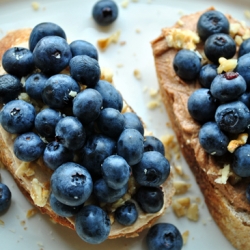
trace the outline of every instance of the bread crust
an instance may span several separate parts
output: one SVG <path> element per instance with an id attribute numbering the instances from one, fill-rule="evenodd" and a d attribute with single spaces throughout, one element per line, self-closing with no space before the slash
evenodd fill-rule
<path id="1" fill-rule="evenodd" d="M 203 11 L 181 17 L 182 26 L 179 25 L 180 21 L 170 28 L 164 28 L 161 35 L 151 42 L 155 64 L 156 71 L 163 102 L 165 106 L 174 131 L 176 135 L 183 154 L 188 164 L 195 176 L 198 184 L 204 196 L 205 201 L 211 214 L 223 233 L 235 248 L 240 249 L 250 249 L 250 243 L 248 239 L 250 232 L 250 215 L 249 204 L 246 199 L 245 194 L 245 189 L 249 179 L 242 180 L 235 185 L 231 185 L 229 181 L 225 184 L 216 183 L 214 180 L 220 176 L 220 170 L 227 161 L 207 154 L 202 148 L 199 143 L 198 134 L 200 128 L 200 124 L 194 121 L 189 114 L 187 107 L 187 100 L 192 92 L 201 87 L 198 81 L 186 82 L 182 80 L 176 75 L 172 65 L 174 57 L 177 51 L 176 49 L 168 47 L 165 38 L 164 33 L 169 29 L 173 28 L 186 29 L 196 32 L 196 25 L 199 17 L 205 11 Z M 203 43 L 197 45 L 197 51 L 202 52 L 203 48 Z M 238 22 L 229 15 L 226 15 L 231 23 Z"/>
<path id="2" fill-rule="evenodd" d="M 75 229 L 74 222 L 74 218 L 66 218 L 59 216 L 53 212 L 46 197 L 45 204 L 37 204 L 36 196 L 32 193 L 34 190 L 32 183 L 34 179 L 38 180 L 38 186 L 42 183 L 42 193 L 49 195 L 45 192 L 50 192 L 50 178 L 52 171 L 45 166 L 42 159 L 32 162 L 27 165 L 29 170 L 31 169 L 34 172 L 25 172 L 26 165 L 16 158 L 12 150 L 13 142 L 15 135 L 12 135 L 7 132 L 0 126 L 0 160 L 12 175 L 15 181 L 26 198 L 44 214 L 48 214 L 53 221 L 74 230 Z M 149 227 L 164 213 L 166 209 L 171 204 L 172 196 L 174 195 L 173 178 L 172 170 L 170 175 L 166 182 L 162 186 L 164 193 L 164 206 L 160 211 L 154 214 L 146 214 L 137 206 L 139 210 L 139 217 L 137 221 L 134 225 L 126 227 L 122 226 L 116 222 L 112 223 L 111 231 L 108 238 L 111 239 L 122 237 L 135 237 L 144 229 Z M 9 32 L 5 37 L 0 40 L 0 62 L 4 53 L 8 48 L 16 46 L 24 47 L 28 47 L 28 41 L 31 30 L 30 28 L 18 30 Z M 0 63 L 0 73 L 1 75 L 5 73 Z M 127 110 L 133 112 L 132 108 L 127 105 Z M 20 174 L 20 170 L 25 171 Z"/>

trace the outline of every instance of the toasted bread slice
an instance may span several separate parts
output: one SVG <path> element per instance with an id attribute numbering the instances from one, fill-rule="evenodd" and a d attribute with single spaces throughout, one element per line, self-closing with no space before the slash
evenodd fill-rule
<path id="1" fill-rule="evenodd" d="M 250 207 L 245 196 L 246 186 L 250 179 L 242 179 L 236 182 L 235 175 L 230 171 L 226 176 L 226 183 L 222 184 L 222 174 L 221 170 L 227 162 L 222 159 L 207 154 L 199 144 L 198 133 L 201 125 L 193 120 L 188 111 L 187 106 L 187 101 L 192 92 L 201 87 L 198 81 L 186 82 L 180 79 L 176 74 L 173 68 L 173 60 L 178 50 L 167 44 L 166 35 L 171 33 L 176 28 L 187 34 L 187 30 L 195 32 L 198 19 L 204 11 L 184 16 L 171 28 L 163 28 L 160 36 L 151 42 L 158 80 L 163 101 L 183 154 L 188 164 L 192 170 L 203 194 L 207 205 L 212 216 L 232 245 L 238 249 L 250 249 L 250 243 L 248 239 L 250 232 Z M 232 27 L 237 25 L 238 29 L 234 31 L 234 35 L 243 36 L 248 29 L 229 15 L 226 15 Z M 204 43 L 200 42 L 196 45 L 196 49 L 202 56 Z M 191 47 L 194 45 L 191 40 Z"/>
<path id="2" fill-rule="evenodd" d="M 48 199 L 50 191 L 50 178 L 52 171 L 44 165 L 42 158 L 34 162 L 24 163 L 16 158 L 13 152 L 13 141 L 16 135 L 12 135 L 7 132 L 0 126 L 0 159 L 2 162 L 12 175 L 23 194 L 27 197 L 29 201 L 37 207 L 41 212 L 50 216 L 52 220 L 62 225 L 70 228 L 74 230 L 74 218 L 63 218 L 54 213 L 49 204 Z M 173 180 L 173 174 L 171 173 L 166 182 L 162 185 L 162 189 L 164 192 L 164 204 L 162 208 L 159 212 L 152 214 L 146 214 L 137 206 L 139 210 L 139 216 L 137 222 L 131 226 L 125 227 L 114 221 L 112 225 L 109 239 L 121 237 L 136 237 L 140 231 L 150 226 L 164 213 L 166 208 L 171 204 L 171 199 L 174 193 Z M 4 52 L 9 48 L 15 46 L 28 47 L 28 41 L 31 29 L 23 29 L 10 32 L 0 41 L 0 62 Z M 124 102 L 124 111 L 133 111 L 128 105 Z M 0 64 L 0 74 L 4 74 L 5 72 Z"/>

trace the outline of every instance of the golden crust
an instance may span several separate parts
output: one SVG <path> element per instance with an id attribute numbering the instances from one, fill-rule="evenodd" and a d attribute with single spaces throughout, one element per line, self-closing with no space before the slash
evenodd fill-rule
<path id="1" fill-rule="evenodd" d="M 163 34 L 162 34 L 151 43 L 155 60 L 155 64 L 161 95 L 173 128 L 177 137 L 178 141 L 181 146 L 182 152 L 187 162 L 194 174 L 197 182 L 204 196 L 207 205 L 212 216 L 232 245 L 238 249 L 250 249 L 250 244 L 248 237 L 250 234 L 250 207 L 245 197 L 245 192 L 246 184 L 249 180 L 239 182 L 237 185 L 231 185 L 229 181 L 225 184 L 219 184 L 214 181 L 218 176 L 219 171 L 223 166 L 223 160 L 222 162 L 204 152 L 199 143 L 198 136 L 200 125 L 191 118 L 187 109 L 187 101 L 191 93 L 198 88 L 200 88 L 198 81 L 194 81 L 187 83 L 181 80 L 175 73 L 172 66 L 174 57 L 177 51 L 176 49 L 168 48 Z M 183 25 L 181 28 L 177 22 L 174 27 L 196 31 L 196 24 L 199 17 L 204 11 L 181 17 Z M 197 50 L 201 52 L 203 47 L 202 43 L 197 45 Z M 230 23 L 238 22 L 228 15 Z"/>
<path id="2" fill-rule="evenodd" d="M 44 206 L 37 206 L 32 197 L 30 182 L 36 177 L 42 184 L 49 183 L 52 172 L 46 168 L 42 162 L 33 162 L 29 165 L 34 171 L 34 175 L 30 176 L 18 176 L 17 171 L 18 167 L 23 163 L 14 156 L 12 148 L 13 144 L 12 136 L 1 127 L 0 128 L 0 159 L 12 175 L 17 184 L 22 192 L 31 203 L 38 208 L 41 212 L 50 216 L 53 221 L 74 230 L 74 220 L 71 218 L 64 218 L 55 214 L 52 210 L 48 202 L 48 200 Z M 111 239 L 121 237 L 135 237 L 144 229 L 149 227 L 164 213 L 166 208 L 171 204 L 171 199 L 174 194 L 173 179 L 173 174 L 171 173 L 167 181 L 162 186 L 164 193 L 164 206 L 157 214 L 145 214 L 140 209 L 138 222 L 136 222 L 133 226 L 127 227 L 123 227 L 116 222 L 112 225 L 109 237 Z M 23 29 L 10 32 L 0 41 L 0 62 L 3 54 L 8 48 L 15 46 L 20 46 L 27 47 L 27 45 L 31 29 Z M 0 64 L 0 74 L 5 73 Z M 134 111 L 129 106 L 128 107 L 129 110 Z"/>

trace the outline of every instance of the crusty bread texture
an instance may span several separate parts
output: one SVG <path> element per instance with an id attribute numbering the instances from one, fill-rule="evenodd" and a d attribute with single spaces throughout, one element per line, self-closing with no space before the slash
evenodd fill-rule
<path id="1" fill-rule="evenodd" d="M 50 216 L 52 220 L 62 225 L 70 228 L 74 230 L 74 218 L 64 218 L 54 213 L 49 204 L 48 199 L 50 192 L 50 178 L 52 171 L 44 165 L 42 159 L 28 163 L 23 162 L 16 158 L 13 152 L 13 142 L 16 136 L 17 135 L 12 135 L 7 132 L 0 126 L 0 160 L 12 175 L 23 194 L 27 197 L 29 201 L 37 207 L 41 212 Z M 138 233 L 144 229 L 151 226 L 157 219 L 160 216 L 164 213 L 166 208 L 171 204 L 171 199 L 174 193 L 173 182 L 173 174 L 171 173 L 166 182 L 162 186 L 164 193 L 164 205 L 160 211 L 154 214 L 146 214 L 137 206 L 139 210 L 139 217 L 136 223 L 131 226 L 125 227 L 114 221 L 112 225 L 109 239 L 121 237 L 134 237 L 138 236 Z M 5 37 L 0 40 L 0 62 L 4 53 L 9 48 L 15 46 L 28 47 L 28 41 L 31 29 L 23 29 L 14 31 L 8 33 Z M 124 104 L 126 111 L 133 111 L 124 101 Z M 0 73 L 1 75 L 5 73 L 0 63 Z"/>
<path id="2" fill-rule="evenodd" d="M 198 19 L 204 11 L 184 16 L 172 27 L 168 28 L 163 28 L 160 36 L 151 42 L 158 80 L 163 101 L 165 106 L 173 128 L 175 132 L 183 154 L 188 164 L 192 170 L 203 194 L 207 205 L 212 216 L 224 234 L 235 248 L 240 249 L 250 249 L 250 243 L 249 239 L 250 231 L 250 207 L 245 196 L 246 186 L 250 179 L 241 180 L 235 183 L 233 177 L 235 177 L 231 171 L 225 185 L 220 180 L 223 168 L 227 162 L 214 156 L 207 154 L 199 144 L 198 133 L 201 125 L 193 120 L 189 114 L 187 107 L 187 101 L 192 92 L 201 87 L 198 81 L 193 81 L 188 83 L 180 79 L 176 74 L 173 68 L 173 59 L 178 50 L 167 44 L 165 35 L 170 33 L 176 28 L 185 32 L 188 30 L 195 32 Z M 231 25 L 238 24 L 237 26 L 240 27 L 234 35 L 242 36 L 247 29 L 239 22 L 234 19 L 229 15 L 226 15 Z M 204 43 L 201 42 L 197 44 L 196 50 L 202 55 Z"/>

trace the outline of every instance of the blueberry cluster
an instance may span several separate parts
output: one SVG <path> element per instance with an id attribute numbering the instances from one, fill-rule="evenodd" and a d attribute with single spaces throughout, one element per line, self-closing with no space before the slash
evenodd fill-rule
<path id="1" fill-rule="evenodd" d="M 202 125 L 199 132 L 199 140 L 200 144 L 207 153 L 217 156 L 222 156 L 229 153 L 227 148 L 229 143 L 232 139 L 236 139 L 239 134 L 244 133 L 249 133 L 250 121 L 250 76 L 249 72 L 250 62 L 250 39 L 245 40 L 240 46 L 236 68 L 231 72 L 223 72 L 218 75 L 217 70 L 220 56 L 231 60 L 236 54 L 236 45 L 233 39 L 229 35 L 229 23 L 226 17 L 221 13 L 217 11 L 209 11 L 201 15 L 197 24 L 197 31 L 204 44 L 204 52 L 210 63 L 206 65 L 202 66 L 198 56 L 194 51 L 182 50 L 178 52 L 174 60 L 174 68 L 178 76 L 185 80 L 195 80 L 198 78 L 202 88 L 198 89 L 192 93 L 188 100 L 187 107 L 191 117 Z M 249 157 L 250 149 L 248 143 L 237 148 L 233 154 L 231 167 L 235 174 L 241 177 L 250 177 L 249 167 L 250 161 Z"/>
<path id="2" fill-rule="evenodd" d="M 131 188 L 131 178 L 136 180 L 138 188 L 132 200 L 127 201 L 116 210 L 114 215 L 117 222 L 125 226 L 132 225 L 138 218 L 138 208 L 133 201 L 137 201 L 142 210 L 148 213 L 156 213 L 162 208 L 164 201 L 163 191 L 160 187 L 168 177 L 170 172 L 170 166 L 168 161 L 164 156 L 164 147 L 160 140 L 152 136 L 145 136 L 143 124 L 138 116 L 132 112 L 122 113 L 123 105 L 123 98 L 113 85 L 104 80 L 100 80 L 100 70 L 97 50 L 93 45 L 85 41 L 79 40 L 67 44 L 65 32 L 59 26 L 52 23 L 40 23 L 32 30 L 29 41 L 30 49 L 15 47 L 8 50 L 4 53 L 2 64 L 7 74 L 0 77 L 0 100 L 3 105 L 0 115 L 0 121 L 3 128 L 11 134 L 17 134 L 13 147 L 14 154 L 19 159 L 25 162 L 30 162 L 42 157 L 46 166 L 53 171 L 51 178 L 51 194 L 49 200 L 52 209 L 59 215 L 65 217 L 75 216 L 75 223 L 76 231 L 83 240 L 93 244 L 101 243 L 108 237 L 111 225 L 107 211 L 96 204 L 104 203 L 111 204 L 122 198 Z M 28 96 L 29 102 L 19 98 L 23 92 Z M 21 76 L 26 79 L 24 87 L 20 81 Z M 94 205 L 89 205 L 90 198 L 95 200 Z"/>

